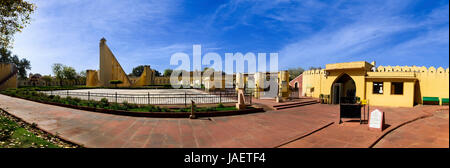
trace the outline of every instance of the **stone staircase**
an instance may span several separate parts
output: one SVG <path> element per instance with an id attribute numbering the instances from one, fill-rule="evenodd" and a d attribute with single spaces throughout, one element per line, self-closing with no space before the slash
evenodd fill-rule
<path id="1" fill-rule="evenodd" d="M 300 102 L 286 103 L 278 105 L 275 105 L 272 107 L 276 110 L 278 110 L 290 108 L 303 106 L 315 104 L 319 103 L 318 100 L 311 99 L 313 100 L 302 101 Z"/>
<path id="2" fill-rule="evenodd" d="M 7 76 L 3 77 L 5 78 L 0 79 L 0 89 L 4 87 L 1 87 L 12 78 L 16 76 L 15 75 L 18 73 L 18 69 L 14 66 L 12 68 L 11 74 L 10 72 Z"/>

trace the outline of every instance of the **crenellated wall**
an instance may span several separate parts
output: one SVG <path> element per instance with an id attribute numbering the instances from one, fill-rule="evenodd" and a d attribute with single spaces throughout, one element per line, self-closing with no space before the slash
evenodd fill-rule
<path id="1" fill-rule="evenodd" d="M 303 72 L 302 90 L 303 96 L 306 96 L 318 98 L 322 94 L 326 95 L 331 94 L 331 86 L 337 78 L 344 73 L 349 75 L 355 82 L 356 86 L 356 96 L 357 96 L 363 99 L 372 99 L 371 101 L 378 105 L 397 106 L 411 106 L 415 103 L 422 104 L 422 97 L 439 97 L 440 99 L 449 97 L 449 68 L 445 69 L 441 67 L 437 68 L 433 67 L 415 66 L 377 66 L 374 70 L 353 69 L 351 68 L 347 69 L 327 71 L 323 70 L 310 70 Z M 392 95 L 390 92 L 391 82 L 400 82 L 404 82 L 404 95 Z M 372 84 L 376 81 L 383 81 L 385 84 L 386 93 L 382 95 L 378 95 L 372 94 Z M 395 102 L 393 103 L 386 103 L 388 102 Z"/>
<path id="2" fill-rule="evenodd" d="M 437 68 L 432 66 L 428 68 L 424 66 L 419 67 L 417 66 L 397 66 L 393 67 L 389 66 L 380 66 L 377 68 L 377 72 L 409 72 L 413 73 L 417 79 L 417 83 L 416 81 L 415 87 L 417 87 L 415 91 L 418 96 L 414 98 L 417 103 L 422 103 L 422 97 L 430 97 L 449 98 L 449 68 L 445 69 L 441 67 Z"/>

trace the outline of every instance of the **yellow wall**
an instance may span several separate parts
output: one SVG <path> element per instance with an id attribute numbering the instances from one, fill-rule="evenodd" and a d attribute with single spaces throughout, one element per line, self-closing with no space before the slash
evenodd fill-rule
<path id="1" fill-rule="evenodd" d="M 139 78 L 137 79 L 135 84 L 133 85 L 136 86 L 144 86 L 152 84 L 153 74 L 153 73 L 150 68 L 150 66 L 144 66 L 144 70 Z"/>
<path id="2" fill-rule="evenodd" d="M 325 78 L 325 70 L 312 70 L 303 72 L 302 91 L 306 96 L 318 98 L 320 94 L 331 95 L 331 91 L 333 83 L 340 77 L 344 74 L 348 75 L 354 80 L 356 88 L 356 96 L 361 98 L 365 98 L 365 70 L 358 69 L 340 70 L 336 70 L 330 71 L 328 75 Z"/>
<path id="3" fill-rule="evenodd" d="M 166 85 L 170 84 L 170 77 L 155 77 L 154 82 L 153 84 L 156 85 Z"/>
<path id="4" fill-rule="evenodd" d="M 414 104 L 414 84 L 415 80 L 407 79 L 409 80 L 401 79 L 367 79 L 366 86 L 367 90 L 366 91 L 366 95 L 367 95 L 366 99 L 369 100 L 369 105 L 380 106 L 385 106 L 408 107 L 412 107 Z M 396 95 L 391 93 L 391 83 L 393 82 L 403 82 L 403 95 Z M 373 94 L 373 82 L 383 82 L 383 94 Z"/>
<path id="5" fill-rule="evenodd" d="M 439 97 L 440 99 L 449 97 L 449 69 L 438 68 L 430 67 L 431 68 L 412 66 L 380 66 L 376 68 L 376 72 L 371 72 L 371 64 L 359 61 L 359 62 L 328 64 L 326 70 L 311 70 L 303 72 L 302 93 L 306 96 L 318 98 L 320 94 L 331 95 L 332 84 L 343 74 L 347 74 L 355 81 L 356 89 L 356 96 L 362 99 L 368 99 L 371 105 L 386 106 L 410 107 L 417 103 L 421 103 L 422 97 Z M 404 95 L 391 95 L 391 82 L 397 82 L 404 82 Z M 380 81 L 384 82 L 384 95 L 378 95 L 372 94 L 373 81 Z"/>
<path id="6" fill-rule="evenodd" d="M 7 77 L 13 72 L 12 67 L 14 65 L 10 64 L 0 64 L 0 80 L 2 80 Z M 17 88 L 17 73 L 11 77 L 4 83 L 0 85 L 0 90 L 3 90 L 9 88 Z"/>
<path id="7" fill-rule="evenodd" d="M 440 99 L 445 98 L 449 98 L 449 69 L 444 70 L 443 68 L 439 68 L 436 71 L 434 67 L 430 67 L 427 71 L 419 73 L 418 72 L 416 77 L 419 79 L 420 95 L 423 97 L 439 97 Z M 422 103 L 420 98 L 420 103 Z"/>
<path id="8" fill-rule="evenodd" d="M 98 75 L 98 71 L 92 70 L 87 70 L 86 73 L 86 86 L 90 87 L 94 87 L 99 85 Z"/>

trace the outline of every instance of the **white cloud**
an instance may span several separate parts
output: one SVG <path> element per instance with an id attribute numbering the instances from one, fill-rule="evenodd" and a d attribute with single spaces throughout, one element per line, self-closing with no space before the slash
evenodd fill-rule
<path id="1" fill-rule="evenodd" d="M 401 53 L 413 52 L 416 50 L 422 50 L 422 55 L 425 50 L 420 46 L 429 46 L 438 42 L 448 46 L 448 6 L 446 7 L 447 11 L 441 8 L 432 12 L 424 19 L 411 18 L 410 16 L 404 16 L 400 13 L 409 3 L 403 3 L 393 5 L 388 3 L 381 6 L 366 5 L 350 8 L 353 10 L 337 10 L 336 16 L 340 18 L 345 17 L 351 18 L 350 21 L 341 23 L 330 23 L 321 30 L 316 32 L 311 36 L 302 38 L 295 42 L 285 45 L 280 51 L 280 68 L 303 66 L 301 67 L 318 66 L 323 66 L 327 63 L 343 62 L 350 61 L 372 61 L 372 59 L 384 58 L 388 57 L 395 58 L 408 58 L 408 55 L 398 55 Z M 396 41 L 401 33 L 418 36 L 405 42 Z M 435 24 L 447 24 L 447 28 L 436 32 L 433 31 L 440 26 Z M 388 52 L 383 50 L 395 50 L 395 52 Z M 446 16 L 441 14 L 447 12 Z M 429 53 L 434 52 L 429 49 Z M 423 31 L 425 34 L 417 31 Z M 444 21 L 445 16 L 447 21 Z"/>

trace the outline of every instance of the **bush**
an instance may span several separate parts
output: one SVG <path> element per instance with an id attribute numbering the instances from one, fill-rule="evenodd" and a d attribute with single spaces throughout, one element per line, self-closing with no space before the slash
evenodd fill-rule
<path id="1" fill-rule="evenodd" d="M 37 96 L 38 94 L 39 93 L 35 91 L 31 91 L 28 93 L 32 95 L 30 96 Z"/>
<path id="2" fill-rule="evenodd" d="M 88 101 L 84 100 L 82 100 L 77 104 L 80 106 L 85 106 L 85 107 L 89 106 L 89 105 Z"/>
<path id="3" fill-rule="evenodd" d="M 103 108 L 109 106 L 109 103 L 107 98 L 102 98 L 97 106 L 100 108 Z"/>
<path id="4" fill-rule="evenodd" d="M 88 107 L 94 107 L 95 108 L 99 106 L 99 102 L 92 100 L 90 100 L 86 103 L 88 103 Z"/>
<path id="5" fill-rule="evenodd" d="M 76 97 L 72 99 L 72 101 L 74 105 L 78 105 L 82 100 L 79 98 Z"/>
<path id="6" fill-rule="evenodd" d="M 151 112 L 161 112 L 161 108 L 157 106 L 151 110 L 153 111 Z"/>
<path id="7" fill-rule="evenodd" d="M 220 103 L 216 106 L 219 108 L 224 108 L 225 106 L 221 103 Z"/>
<path id="8" fill-rule="evenodd" d="M 135 104 L 131 104 L 126 101 L 122 101 L 124 102 L 122 103 L 126 108 L 127 109 L 132 109 L 137 108 L 139 107 Z"/>
<path id="9" fill-rule="evenodd" d="M 145 111 L 152 112 L 155 107 L 156 106 L 151 105 L 148 105 L 143 107 L 145 110 Z"/>
<path id="10" fill-rule="evenodd" d="M 181 107 L 180 112 L 190 112 L 190 109 L 188 108 L 182 108 Z"/>
<path id="11" fill-rule="evenodd" d="M 63 102 L 60 97 L 61 96 L 55 95 L 57 96 L 51 95 L 51 99 L 49 95 L 50 102 L 59 103 L 63 103 Z"/>
<path id="12" fill-rule="evenodd" d="M 111 103 L 111 105 L 109 107 L 110 109 L 115 110 L 127 110 L 129 109 L 125 106 L 121 105 L 117 103 Z"/>
<path id="13" fill-rule="evenodd" d="M 38 92 L 41 91 L 53 90 L 68 89 L 77 89 L 77 87 L 19 87 L 21 88 L 7 89 L 0 92 L 0 93 L 8 95 L 13 95 L 19 97 L 36 101 L 49 102 L 78 106 L 81 106 L 97 108 L 102 108 L 116 110 L 127 110 L 136 109 L 132 111 L 162 112 L 168 112 L 172 111 L 171 109 L 158 107 L 153 105 L 140 106 L 136 104 L 129 103 L 126 101 L 122 102 L 122 104 L 114 103 L 110 103 L 107 98 L 103 98 L 99 101 L 91 100 L 83 100 L 79 98 L 75 97 L 68 96 L 63 98 L 57 95 L 48 95 L 44 93 Z M 180 111 L 190 112 L 190 108 L 180 109 Z"/>
<path id="14" fill-rule="evenodd" d="M 78 103 L 82 100 L 79 98 L 75 98 L 77 97 L 73 98 L 71 96 L 67 96 L 65 99 L 64 104 L 72 105 L 76 105 L 74 106 L 78 105 Z"/>

